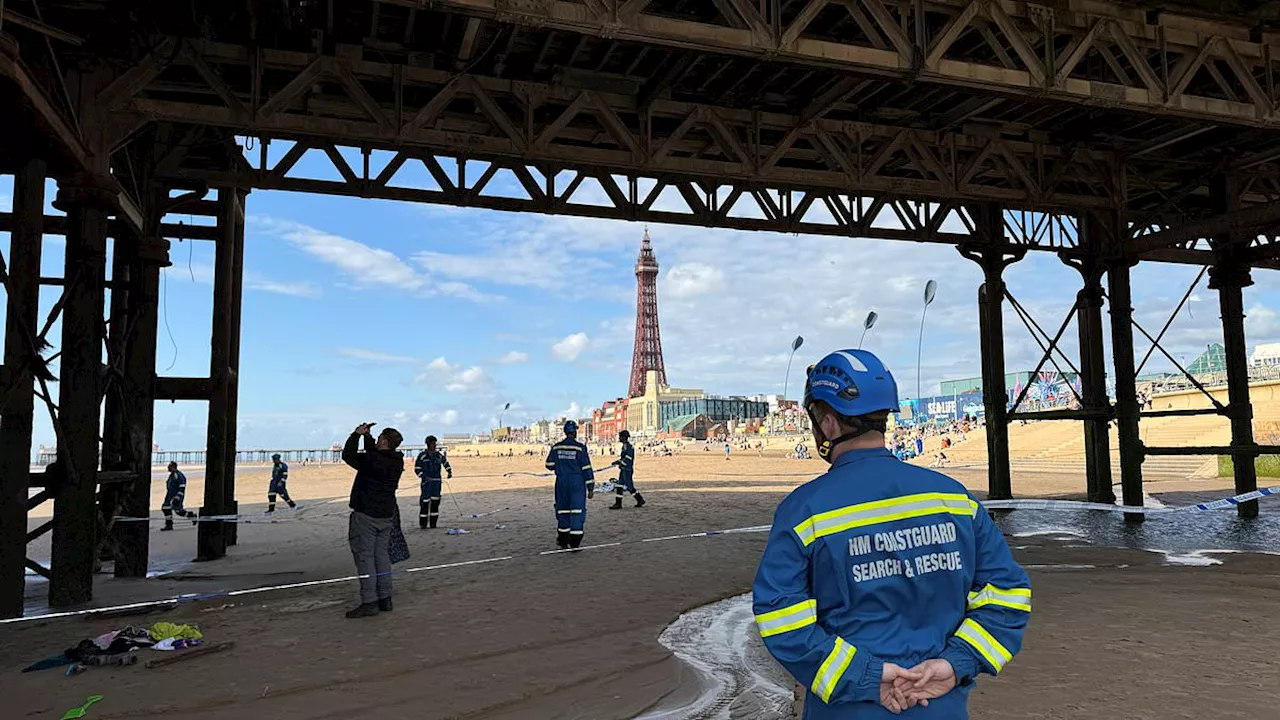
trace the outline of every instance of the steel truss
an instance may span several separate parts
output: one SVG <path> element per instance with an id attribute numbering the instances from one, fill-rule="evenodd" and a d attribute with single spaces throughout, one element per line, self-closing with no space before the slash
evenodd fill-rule
<path id="1" fill-rule="evenodd" d="M 996 89 L 1006 93 L 1266 127 L 1280 125 L 1275 81 L 1280 32 L 1255 32 L 1241 21 L 1218 21 L 1110 2 L 1068 3 L 1005 2 L 1001 0 L 931 0 L 911 3 L 882 0 L 811 0 L 801 3 L 753 3 L 748 0 L 718 0 L 698 21 L 672 13 L 672 3 L 658 0 L 536 0 L 384 0 L 386 4 L 422 9 L 440 7 L 514 23 L 663 46 L 774 59 L 848 70 L 911 82 Z M 832 23 L 847 15 L 855 26 L 838 33 Z"/>

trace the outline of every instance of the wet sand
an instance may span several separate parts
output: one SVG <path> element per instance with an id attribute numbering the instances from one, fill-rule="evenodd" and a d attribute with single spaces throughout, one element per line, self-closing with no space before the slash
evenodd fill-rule
<path id="1" fill-rule="evenodd" d="M 413 557 L 403 566 L 418 568 L 507 556 L 512 559 L 397 575 L 395 612 L 360 622 L 341 618 L 356 596 L 353 581 L 202 601 L 133 617 L 49 620 L 0 627 L 0 684 L 9 717 L 56 718 L 91 694 L 103 694 L 93 717 L 189 716 L 199 718 L 632 718 L 696 692 L 699 682 L 657 639 L 681 613 L 748 591 L 766 536 L 758 532 L 636 543 L 642 539 L 767 524 L 781 495 L 824 467 L 821 462 L 696 451 L 667 458 L 640 457 L 637 481 L 650 506 L 609 512 L 601 494 L 589 506 L 586 545 L 623 543 L 572 554 L 538 554 L 554 548 L 554 518 L 540 457 L 452 458 L 457 475 L 445 490 L 441 524 L 471 530 L 460 537 L 416 529 L 416 488 L 402 482 L 401 509 Z M 1280 632 L 1267 620 L 1280 587 L 1280 557 L 1226 555 L 1213 567 L 1168 566 L 1158 553 L 1086 545 L 1071 538 L 1037 535 L 1012 541 L 1036 588 L 1036 612 L 1026 649 L 999 680 L 986 680 L 973 695 L 974 716 L 997 718 L 1127 717 L 1265 717 L 1274 712 L 1270 679 L 1277 676 L 1276 646 Z M 349 576 L 353 570 L 345 542 L 345 501 L 351 473 L 340 467 L 292 467 L 290 489 L 304 507 L 279 524 L 241 526 L 239 543 L 222 562 L 190 564 L 196 532 L 188 525 L 153 537 L 153 562 L 178 571 L 147 581 L 100 580 L 94 602 L 99 605 Z M 236 641 L 236 649 L 159 669 L 97 669 L 69 679 L 56 670 L 20 675 L 21 667 L 109 629 L 163 620 L 198 622 L 211 642 Z M 1015 474 L 1015 493 L 1025 496 L 1079 496 L 1083 478 L 1041 473 Z M 247 471 L 238 478 L 242 513 L 262 512 L 268 471 Z M 1170 492 L 1230 494 L 1228 479 L 1167 483 Z M 975 468 L 952 473 L 975 489 L 985 485 L 984 472 Z M 29 602 L 39 605 L 44 587 L 31 583 Z M 199 479 L 192 476 L 188 495 L 199 498 Z"/>

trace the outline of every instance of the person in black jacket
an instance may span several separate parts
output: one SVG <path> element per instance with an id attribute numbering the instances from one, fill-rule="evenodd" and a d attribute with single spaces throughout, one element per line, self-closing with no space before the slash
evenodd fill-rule
<path id="1" fill-rule="evenodd" d="M 349 503 L 351 510 L 348 539 L 360 581 L 361 604 L 346 614 L 347 618 L 361 618 L 392 610 L 392 586 L 389 542 L 398 514 L 395 494 L 404 468 L 404 454 L 397 450 L 403 439 L 401 434 L 393 428 L 386 428 L 379 435 L 373 447 L 360 451 L 361 438 L 370 438 L 372 423 L 361 423 L 347 440 L 342 452 L 342 460 L 356 470 Z"/>

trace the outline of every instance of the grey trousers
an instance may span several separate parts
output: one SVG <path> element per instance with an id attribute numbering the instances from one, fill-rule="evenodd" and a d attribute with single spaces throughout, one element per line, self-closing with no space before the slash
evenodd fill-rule
<path id="1" fill-rule="evenodd" d="M 360 576 L 360 595 L 362 604 L 371 604 L 392 597 L 391 561 L 389 554 L 389 544 L 394 518 L 374 518 L 353 510 L 350 515 L 348 539 L 357 571 Z"/>

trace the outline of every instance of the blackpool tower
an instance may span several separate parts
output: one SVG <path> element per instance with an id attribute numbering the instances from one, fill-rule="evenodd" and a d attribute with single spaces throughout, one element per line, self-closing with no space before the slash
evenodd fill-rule
<path id="1" fill-rule="evenodd" d="M 658 383 L 663 386 L 667 385 L 660 337 L 657 300 L 657 279 L 659 267 L 654 254 L 647 227 L 644 232 L 641 249 L 635 268 L 637 280 L 637 303 L 634 347 L 628 398 L 645 395 L 647 371 L 656 371 Z"/>

